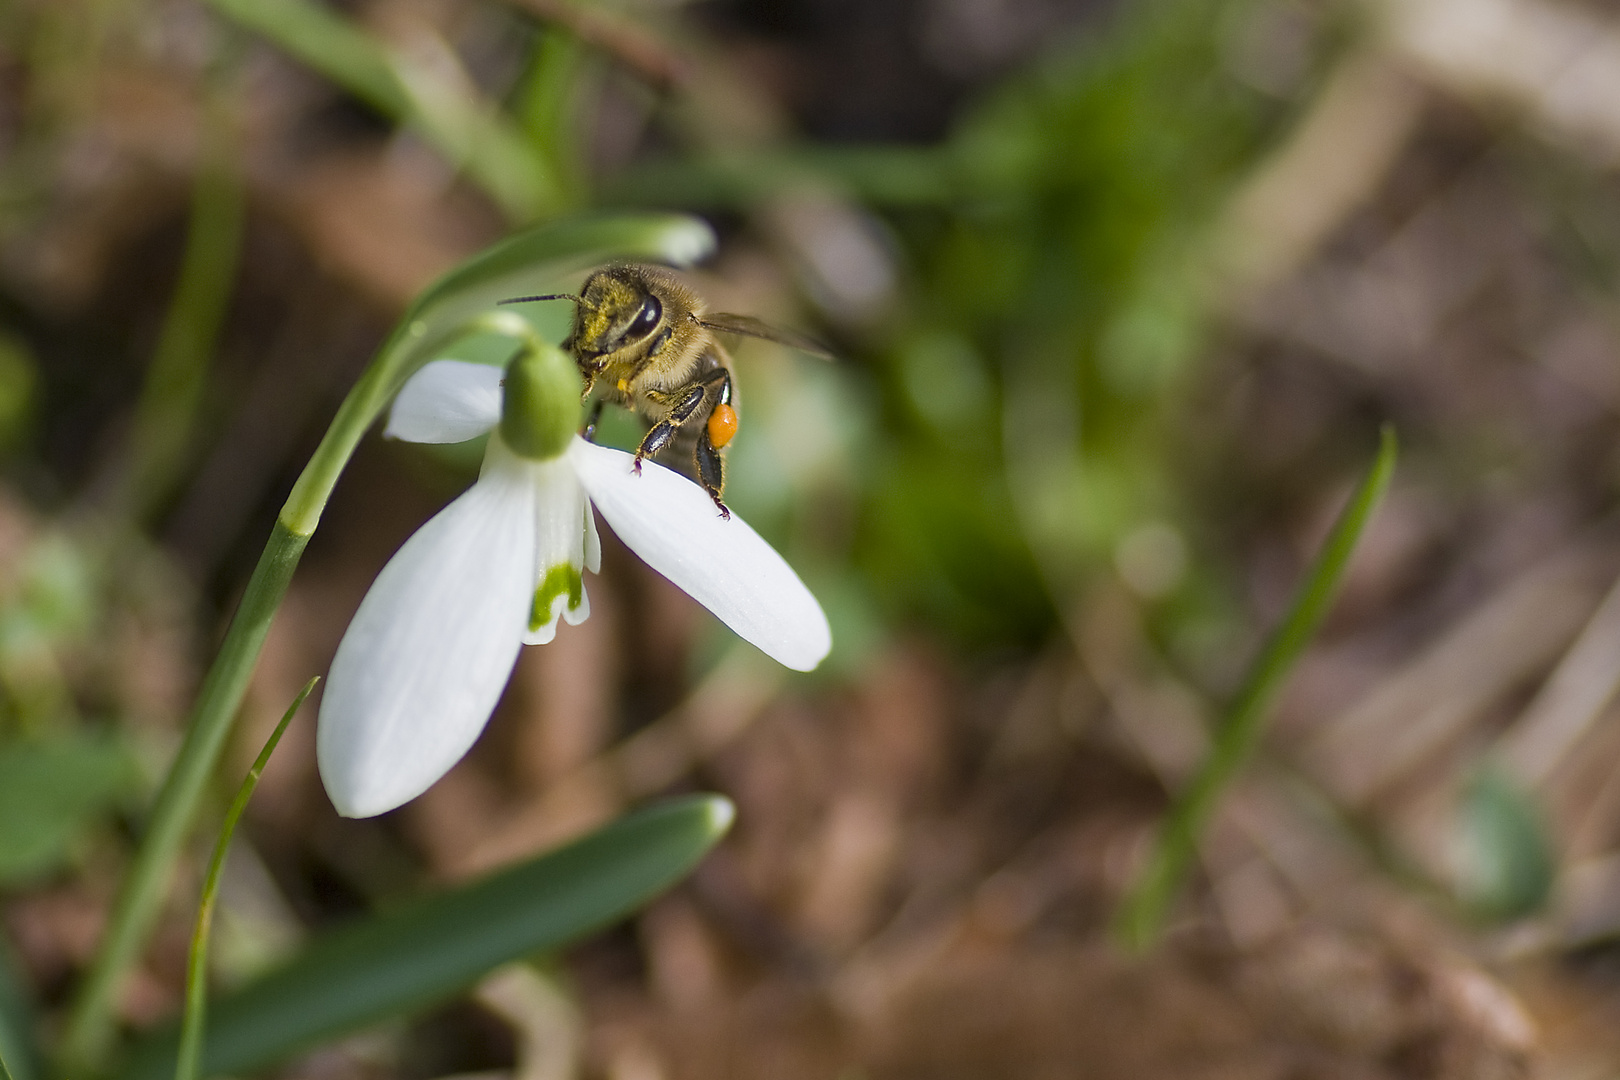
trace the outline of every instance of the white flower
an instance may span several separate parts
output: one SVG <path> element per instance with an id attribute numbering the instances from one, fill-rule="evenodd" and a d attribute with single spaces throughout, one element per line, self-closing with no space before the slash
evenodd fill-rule
<path id="1" fill-rule="evenodd" d="M 738 516 L 723 519 L 700 486 L 650 461 L 634 476 L 631 455 L 573 438 L 560 456 L 539 461 L 514 454 L 496 429 L 503 406 L 500 369 L 443 359 L 426 365 L 397 395 L 386 434 L 410 441 L 448 443 L 491 433 L 481 475 L 473 486 L 411 536 L 384 568 L 362 602 L 337 650 L 321 702 L 317 742 L 320 775 L 336 808 L 347 817 L 366 817 L 387 811 L 421 794 L 453 766 L 475 742 L 501 695 L 522 644 L 550 642 L 560 618 L 576 625 L 589 615 L 581 570 L 599 571 L 600 549 L 591 509 L 593 503 L 625 544 L 744 638 L 789 668 L 812 670 L 830 650 L 830 630 L 820 606 L 787 563 Z"/>

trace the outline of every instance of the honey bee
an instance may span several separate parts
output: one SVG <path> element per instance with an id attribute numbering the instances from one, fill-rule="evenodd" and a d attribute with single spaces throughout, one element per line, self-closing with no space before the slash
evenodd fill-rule
<path id="1" fill-rule="evenodd" d="M 573 355 L 585 380 L 585 399 L 599 384 L 604 388 L 584 432 L 591 439 L 604 404 L 609 401 L 634 411 L 652 424 L 635 452 L 634 470 L 639 474 L 642 461 L 668 450 L 678 458 L 690 453 L 694 478 L 713 499 L 722 517 L 731 517 L 723 499 L 725 468 L 720 452 L 736 435 L 740 423 L 733 403 L 734 379 L 729 357 L 715 337 L 719 333 L 762 338 L 826 358 L 831 354 L 819 343 L 744 315 L 707 312 L 705 301 L 670 269 L 644 264 L 615 264 L 590 273 L 578 294 L 554 294 L 516 298 L 502 303 L 565 299 L 575 304 L 574 328 L 561 347 Z"/>

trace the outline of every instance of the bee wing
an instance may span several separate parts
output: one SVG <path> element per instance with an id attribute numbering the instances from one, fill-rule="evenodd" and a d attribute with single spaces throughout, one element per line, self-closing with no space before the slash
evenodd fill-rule
<path id="1" fill-rule="evenodd" d="M 824 359 L 834 359 L 829 347 L 810 337 L 775 327 L 751 316 L 728 313 L 706 313 L 698 319 L 699 323 L 708 329 L 724 333 L 758 338 L 778 343 Z"/>

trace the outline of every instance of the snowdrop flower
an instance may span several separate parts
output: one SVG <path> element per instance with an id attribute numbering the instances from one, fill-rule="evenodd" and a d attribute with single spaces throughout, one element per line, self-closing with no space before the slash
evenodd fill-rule
<path id="1" fill-rule="evenodd" d="M 338 646 L 321 703 L 317 741 L 319 770 L 333 804 L 344 816 L 365 817 L 391 810 L 427 790 L 470 749 L 496 705 L 522 645 L 551 642 L 560 619 L 576 625 L 590 613 L 582 572 L 599 570 L 600 550 L 592 503 L 630 549 L 768 655 L 794 670 L 813 669 L 830 650 L 830 629 L 819 605 L 787 563 L 738 516 L 723 519 L 700 486 L 650 461 L 634 476 L 631 455 L 577 438 L 580 382 L 571 358 L 546 346 L 524 353 L 505 370 L 445 359 L 428 364 L 403 387 L 393 407 L 385 434 L 415 442 L 453 443 L 490 433 L 478 482 L 411 536 L 379 574 Z"/>

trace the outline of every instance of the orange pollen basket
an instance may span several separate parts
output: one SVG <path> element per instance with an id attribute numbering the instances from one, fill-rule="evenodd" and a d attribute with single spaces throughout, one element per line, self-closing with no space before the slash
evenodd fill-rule
<path id="1" fill-rule="evenodd" d="M 707 430 L 711 443 L 717 448 L 724 447 L 732 440 L 738 429 L 738 417 L 733 407 L 727 404 L 717 404 L 713 409 L 707 421 Z"/>

